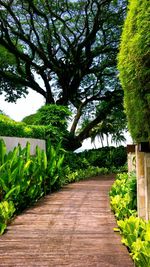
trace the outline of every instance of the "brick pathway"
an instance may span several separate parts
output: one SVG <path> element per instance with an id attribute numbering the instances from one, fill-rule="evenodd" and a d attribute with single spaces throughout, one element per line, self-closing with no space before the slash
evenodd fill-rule
<path id="1" fill-rule="evenodd" d="M 113 227 L 117 227 L 109 206 L 108 192 L 113 181 L 111 177 L 106 177 L 101 177 L 68 185 L 62 190 L 46 197 L 42 199 L 33 207 L 27 210 L 16 218 L 8 228 L 8 230 L 0 239 L 0 266 L 21 267 L 31 267 L 35 266 L 42 267 L 58 267 L 62 266 L 75 267 L 133 267 L 134 265 L 129 255 L 127 250 L 121 243 L 121 239 L 119 234 L 113 232 Z"/>

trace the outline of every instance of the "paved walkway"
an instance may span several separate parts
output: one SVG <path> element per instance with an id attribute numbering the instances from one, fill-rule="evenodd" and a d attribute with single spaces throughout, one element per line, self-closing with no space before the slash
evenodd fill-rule
<path id="1" fill-rule="evenodd" d="M 118 233 L 114 233 L 112 228 L 116 226 L 114 217 L 110 210 L 108 196 L 108 192 L 113 181 L 112 177 L 101 177 L 68 185 L 62 190 L 46 197 L 38 202 L 34 207 L 27 210 L 21 215 L 16 218 L 8 228 L 8 230 L 0 239 L 0 266 L 21 267 L 32 267 L 36 266 L 41 267 L 58 267 L 62 266 L 73 267 L 133 267 L 134 265 L 126 249 L 121 243 L 121 239 Z"/>

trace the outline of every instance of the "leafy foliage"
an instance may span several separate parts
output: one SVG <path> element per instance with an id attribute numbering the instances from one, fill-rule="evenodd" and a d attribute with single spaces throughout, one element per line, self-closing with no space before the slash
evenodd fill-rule
<path id="1" fill-rule="evenodd" d="M 89 178 L 87 177 L 97 176 L 101 174 L 116 173 L 120 172 L 121 171 L 126 171 L 126 166 L 124 165 L 126 162 L 126 151 L 124 147 L 112 148 L 114 147 L 104 147 L 106 148 L 97 149 L 86 151 L 79 153 L 74 153 L 66 151 L 65 154 L 64 162 L 64 166 L 63 170 L 65 178 L 65 183 L 79 181 L 79 180 Z"/>
<path id="2" fill-rule="evenodd" d="M 126 219 L 123 221 L 118 221 L 118 225 L 121 231 L 123 236 L 122 240 L 123 244 L 124 244 L 129 247 L 132 256 L 135 262 L 137 267 L 149 267 L 150 265 L 150 221 L 147 222 L 139 218 L 132 216 L 130 218 Z"/>
<path id="3" fill-rule="evenodd" d="M 120 47 L 120 51 L 118 57 L 118 68 L 121 74 L 119 75 L 122 86 L 124 90 L 124 99 L 125 107 L 128 119 L 129 129 L 134 140 L 141 142 L 142 141 L 148 141 L 150 138 L 150 97 L 150 49 L 149 45 L 150 41 L 150 30 L 149 32 L 150 24 L 149 18 L 150 16 L 150 8 L 149 1 L 145 0 L 129 0 L 129 10 L 125 22 L 122 35 Z"/>
<path id="4" fill-rule="evenodd" d="M 59 131 L 62 127 L 65 131 L 67 127 L 67 120 L 71 114 L 71 113 L 67 107 L 63 106 L 58 106 L 53 104 L 49 104 L 42 107 L 38 110 L 36 114 L 33 114 L 24 118 L 23 121 L 24 122 L 27 124 L 40 125 L 50 125 L 56 127 L 60 128 L 59 129 Z"/>
<path id="5" fill-rule="evenodd" d="M 50 125 L 46 126 L 42 125 L 27 125 L 26 123 L 20 122 L 16 122 L 8 117 L 4 115 L 0 114 L 0 132 L 1 136 L 23 137 L 28 138 L 34 138 L 47 140 L 50 139 L 55 145 L 59 143 L 62 139 L 63 132 L 62 134 L 62 132 L 57 129 L 59 128 Z"/>
<path id="6" fill-rule="evenodd" d="M 115 213 L 116 218 L 119 220 L 129 217 L 133 214 L 136 214 L 136 178 L 134 174 L 129 174 L 131 175 L 125 174 L 122 174 L 118 175 L 116 180 L 113 185 L 110 192 L 110 201 L 112 209 Z"/>
<path id="7" fill-rule="evenodd" d="M 75 182 L 86 179 L 92 177 L 100 175 L 105 175 L 109 173 L 109 170 L 106 168 L 102 167 L 102 168 L 91 166 L 87 167 L 89 168 L 83 169 L 77 169 L 76 171 L 72 172 L 70 172 L 70 169 L 68 173 L 66 173 L 65 183 L 70 183 Z"/>
<path id="8" fill-rule="evenodd" d="M 4 201 L 0 202 L 0 234 L 1 236 L 4 232 L 7 226 L 7 225 L 9 222 L 15 211 L 15 208 L 13 202 L 11 201 L 7 202 L 9 201 Z"/>
<path id="9" fill-rule="evenodd" d="M 11 102 L 16 102 L 17 99 L 27 95 L 27 89 L 26 87 L 22 87 L 17 81 L 7 79 L 6 77 L 0 75 L 0 93 L 1 95 L 4 91 L 5 93 L 5 97 L 6 101 Z M 8 72 L 8 71 L 13 72 L 15 68 L 14 66 L 16 65 L 16 59 L 14 55 L 7 50 L 4 46 L 0 45 L 0 65 L 1 71 Z"/>
<path id="10" fill-rule="evenodd" d="M 0 130 L 1 136 L 4 136 L 27 137 L 35 138 L 44 139 L 46 138 L 46 128 L 41 126 L 28 126 L 24 123 L 16 122 L 6 117 L 3 116 L 5 115 L 1 115 L 0 118 Z"/>
<path id="11" fill-rule="evenodd" d="M 126 118 L 126 117 L 123 111 L 122 113 L 123 108 L 123 104 L 121 101 L 120 103 L 118 102 L 116 106 L 113 107 L 111 111 L 104 120 L 103 120 L 94 127 L 91 129 L 90 134 L 92 142 L 94 143 L 96 137 L 98 137 L 103 147 L 103 141 L 104 137 L 106 137 L 107 143 L 107 145 L 109 145 L 108 138 L 109 137 L 111 136 L 112 141 L 116 143 L 117 146 L 121 141 L 125 141 L 125 139 L 123 131 L 125 131 L 127 125 Z M 103 112 L 104 107 L 105 105 L 106 110 L 109 110 L 109 108 L 105 102 L 101 102 L 98 106 L 97 104 L 96 112 L 97 116 Z M 85 120 L 84 120 L 81 127 L 80 132 L 84 129 L 85 126 L 89 124 L 89 120 L 87 119 Z"/>
<path id="12" fill-rule="evenodd" d="M 61 173 L 64 156 L 61 150 L 60 145 L 54 149 L 49 143 L 47 150 L 47 154 L 43 151 L 42 151 L 37 147 L 35 156 L 30 156 L 30 146 L 29 142 L 23 150 L 20 146 L 15 148 L 7 154 L 6 149 L 4 142 L 0 139 L 0 201 L 2 201 L 0 204 L 0 216 L 2 216 L 1 234 L 5 229 L 5 225 L 15 211 L 18 212 L 22 211 L 23 209 L 32 204 L 48 192 L 50 192 L 57 188 L 58 189 L 62 186 L 62 182 L 64 182 L 60 179 Z"/>
<path id="13" fill-rule="evenodd" d="M 116 180 L 113 185 L 110 192 L 110 201 L 112 209 L 114 212 L 117 219 L 117 223 L 121 233 L 122 237 L 122 243 L 126 245 L 128 248 L 134 261 L 135 261 L 136 267 L 150 267 L 150 221 L 147 222 L 140 218 L 136 218 L 136 181 L 135 174 L 131 173 L 129 174 L 122 174 L 118 175 Z"/>
<path id="14" fill-rule="evenodd" d="M 23 120 L 23 122 L 30 126 L 32 125 L 45 126 L 46 126 L 45 130 L 46 136 L 49 140 L 49 137 L 53 143 L 56 142 L 62 141 L 63 145 L 69 137 L 69 133 L 67 130 L 67 120 L 71 114 L 71 113 L 68 108 L 68 107 L 63 106 L 59 106 L 52 104 L 48 104 L 50 105 L 46 105 L 40 108 L 36 113 L 26 117 Z"/>
<path id="15" fill-rule="evenodd" d="M 97 167 L 105 167 L 109 169 L 110 169 L 113 167 L 119 168 L 120 167 L 125 165 L 127 161 L 127 155 L 126 148 L 122 146 L 118 147 L 101 147 L 103 148 L 89 150 L 79 153 L 79 156 L 84 157 L 90 164 L 91 165 Z"/>

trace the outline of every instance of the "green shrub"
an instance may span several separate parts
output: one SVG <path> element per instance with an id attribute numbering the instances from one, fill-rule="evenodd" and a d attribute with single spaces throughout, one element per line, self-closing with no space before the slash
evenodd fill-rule
<path id="1" fill-rule="evenodd" d="M 11 201 L 7 202 L 9 201 L 4 201 L 0 202 L 0 234 L 1 236 L 4 232 L 7 226 L 7 225 L 9 222 L 15 211 L 15 208 L 13 202 Z"/>
<path id="2" fill-rule="evenodd" d="M 73 172 L 80 169 L 84 169 L 84 170 L 90 166 L 90 164 L 87 159 L 86 159 L 82 153 L 76 153 L 68 151 L 66 151 L 65 155 L 64 164 L 65 166 L 68 165 L 70 169 L 71 172 Z"/>
<path id="3" fill-rule="evenodd" d="M 23 137 L 37 138 L 41 139 L 45 139 L 46 137 L 46 130 L 44 126 L 28 126 L 24 123 L 16 122 L 8 117 L 3 115 L 0 115 L 0 136 Z"/>
<path id="4" fill-rule="evenodd" d="M 147 222 L 140 218 L 136 218 L 136 184 L 135 173 L 130 174 L 122 174 L 118 175 L 116 180 L 113 185 L 110 192 L 110 201 L 112 209 L 113 210 L 118 221 L 117 222 L 120 232 L 122 236 L 122 243 L 127 246 L 136 265 L 136 267 L 150 267 L 150 221 Z"/>
<path id="5" fill-rule="evenodd" d="M 129 129 L 131 133 L 133 139 L 139 142 L 146 141 L 150 140 L 150 86 L 150 45 L 150 19 L 149 21 L 150 14 L 150 6 L 149 1 L 145 0 L 130 0 L 128 8 L 129 8 L 128 12 L 127 17 L 124 24 L 120 47 L 120 51 L 118 57 L 118 68 L 120 73 L 119 77 L 124 91 L 124 100 L 126 112 L 128 120 Z"/>
<path id="6" fill-rule="evenodd" d="M 79 156 L 83 157 L 88 161 L 90 165 L 101 168 L 101 167 L 105 167 L 109 169 L 113 167 L 120 168 L 118 167 L 124 166 L 127 160 L 127 152 L 125 147 L 121 146 L 119 147 L 105 147 L 97 149 L 94 149 L 86 151 L 79 153 Z"/>
<path id="7" fill-rule="evenodd" d="M 0 110 L 0 121 L 13 122 L 15 121 L 13 120 L 8 116 L 2 113 L 1 112 Z"/>
<path id="8" fill-rule="evenodd" d="M 45 105 L 40 108 L 36 113 L 26 117 L 23 120 L 23 122 L 30 126 L 32 129 L 31 125 L 35 125 L 44 126 L 46 127 L 45 130 L 46 139 L 50 139 L 52 143 L 56 144 L 61 141 L 62 142 L 62 146 L 65 147 L 68 143 L 70 136 L 69 132 L 67 130 L 67 120 L 71 114 L 71 113 L 68 108 L 69 107 L 54 105 L 56 104 L 48 104 L 50 105 Z"/>
<path id="9" fill-rule="evenodd" d="M 28 125 L 37 125 L 37 122 L 38 118 L 37 113 L 33 114 L 27 116 L 23 118 L 22 122 L 23 122 Z"/>
<path id="10" fill-rule="evenodd" d="M 62 140 L 62 135 L 58 130 L 56 127 L 48 126 L 32 125 L 28 125 L 22 122 L 16 122 L 7 117 L 3 115 L 0 115 L 0 136 L 23 137 L 21 138 L 34 138 L 47 140 L 50 139 L 52 143 L 56 145 L 57 144 Z"/>
<path id="11" fill-rule="evenodd" d="M 92 177 L 100 175 L 104 175 L 109 173 L 109 170 L 106 168 L 100 168 L 91 166 L 84 170 L 80 169 L 79 169 L 73 172 L 68 171 L 68 174 L 66 174 L 65 183 L 70 183 L 86 179 Z"/>
<path id="12" fill-rule="evenodd" d="M 55 127 L 59 128 L 67 129 L 67 120 L 71 114 L 71 113 L 68 108 L 69 107 L 54 105 L 56 104 L 48 104 L 50 105 L 45 105 L 40 108 L 37 112 L 37 113 L 31 115 L 24 118 L 23 121 L 24 122 L 27 124 L 42 125 L 51 125 Z"/>
<path id="13" fill-rule="evenodd" d="M 66 133 L 67 129 L 67 120 L 71 114 L 71 113 L 68 108 L 64 106 L 60 106 L 53 104 L 48 104 L 50 105 L 45 105 L 40 108 L 37 112 L 37 113 L 30 115 L 24 118 L 23 121 L 24 122 L 29 125 L 41 125 L 53 127 L 58 130 L 61 131 L 62 135 L 64 135 L 64 130 Z"/>
<path id="14" fill-rule="evenodd" d="M 150 221 L 148 222 L 147 222 L 142 219 L 132 216 L 131 217 L 124 220 L 118 221 L 118 225 L 123 236 L 122 241 L 122 243 L 126 245 L 128 247 L 135 262 L 137 267 L 149 267 L 150 265 Z"/>
<path id="15" fill-rule="evenodd" d="M 107 169 L 107 172 L 112 173 L 116 173 L 122 171 L 127 171 L 127 166 L 124 165 L 126 162 L 127 155 L 126 148 L 122 147 L 122 146 L 117 148 L 113 147 L 105 147 L 103 148 L 86 151 L 79 153 L 67 152 L 65 153 L 64 166 L 68 166 L 71 174 L 77 171 L 82 170 L 83 170 L 85 173 L 87 169 L 92 168 L 96 170 L 96 168 L 99 169 Z"/>
<path id="16" fill-rule="evenodd" d="M 47 148 L 47 155 L 37 147 L 35 156 L 30 156 L 30 146 L 29 142 L 23 150 L 19 145 L 18 147 L 8 153 L 6 151 L 6 147 L 3 141 L 0 139 L 0 195 L 1 207 L 4 206 L 0 211 L 0 215 L 3 218 L 1 228 L 1 233 L 4 231 L 6 222 L 4 214 L 5 212 L 6 202 L 5 207 L 2 203 L 7 200 L 9 206 L 7 214 L 9 215 L 11 210 L 18 212 L 22 211 L 23 209 L 32 204 L 45 194 L 54 190 L 58 189 L 62 186 L 61 179 L 62 166 L 64 157 L 60 145 L 55 148 L 49 144 Z M 14 210 L 12 207 L 13 204 Z"/>
<path id="17" fill-rule="evenodd" d="M 134 214 L 136 214 L 137 205 L 136 200 L 136 178 L 134 174 L 129 174 L 131 175 L 125 174 L 119 174 L 111 189 L 110 194 L 110 202 L 112 210 L 115 212 L 115 215 L 118 220 L 123 219 L 127 217 L 129 217 Z"/>

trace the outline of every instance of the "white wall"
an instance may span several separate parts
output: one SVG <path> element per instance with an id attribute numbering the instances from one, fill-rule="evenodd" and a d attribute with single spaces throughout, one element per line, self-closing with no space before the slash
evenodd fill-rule
<path id="1" fill-rule="evenodd" d="M 6 145 L 7 149 L 7 151 L 13 150 L 14 147 L 18 146 L 19 143 L 23 149 L 25 147 L 27 142 L 29 142 L 31 146 L 30 152 L 32 156 L 33 155 L 35 154 L 36 145 L 37 146 L 41 149 L 46 150 L 46 144 L 45 140 L 38 139 L 26 138 L 12 137 L 8 137 L 0 136 L 0 139 L 3 139 Z"/>

